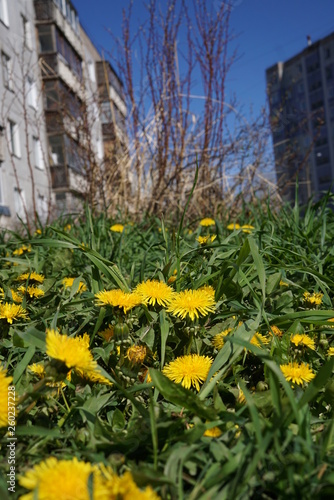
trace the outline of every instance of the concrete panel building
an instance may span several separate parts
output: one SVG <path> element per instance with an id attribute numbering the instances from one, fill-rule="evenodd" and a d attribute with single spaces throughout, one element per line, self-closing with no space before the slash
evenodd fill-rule
<path id="1" fill-rule="evenodd" d="M 83 199 L 94 204 L 99 189 L 103 189 L 103 180 L 106 161 L 106 151 L 112 148 L 116 155 L 120 145 L 126 142 L 126 129 L 125 124 L 126 108 L 122 91 L 122 83 L 109 63 L 102 61 L 100 54 L 80 24 L 78 13 L 71 0 L 0 0 L 0 39 L 1 61 L 0 95 L 1 103 L 0 128 L 0 226 L 12 226 L 18 216 L 25 219 L 37 213 L 42 222 L 46 220 L 47 215 L 73 211 L 81 207 Z M 108 88 L 108 99 L 101 101 L 101 84 Z M 101 76 L 101 65 L 108 67 L 108 73 Z M 106 103 L 113 112 L 106 117 Z M 111 121 L 107 134 L 105 125 L 107 120 Z"/>
<path id="2" fill-rule="evenodd" d="M 50 184 L 47 153 L 46 131 L 44 117 L 41 83 L 34 24 L 35 20 L 33 1 L 17 0 L 13 1 L 0 0 L 0 52 L 1 60 L 0 83 L 0 225 L 6 227 L 18 221 L 17 215 L 25 221 L 31 213 L 37 212 L 41 220 L 45 219 L 50 198 Z"/>
<path id="3" fill-rule="evenodd" d="M 324 38 L 313 43 L 308 36 L 308 45 L 304 50 L 287 61 L 278 63 L 267 69 L 266 74 L 275 158 L 275 162 L 278 185 L 283 198 L 287 200 L 294 200 L 296 179 L 298 177 L 300 200 L 303 204 L 313 195 L 318 198 L 322 192 L 328 191 L 334 180 L 334 32 Z"/>

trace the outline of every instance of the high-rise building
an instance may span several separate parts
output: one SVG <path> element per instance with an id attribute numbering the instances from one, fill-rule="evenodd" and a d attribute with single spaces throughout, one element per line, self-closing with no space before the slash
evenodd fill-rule
<path id="1" fill-rule="evenodd" d="M 16 214 L 25 221 L 31 212 L 36 212 L 43 221 L 47 211 L 50 192 L 46 139 L 46 132 L 43 107 L 42 90 L 35 33 L 35 16 L 33 2 L 21 0 L 14 1 L 8 0 L 0 0 L 0 55 L 1 61 L 0 84 L 0 226 L 9 226 L 12 221 L 18 220 Z"/>
<path id="2" fill-rule="evenodd" d="M 71 211 L 79 207 L 83 199 L 93 202 L 94 193 L 103 188 L 103 174 L 106 162 L 105 152 L 113 141 L 116 153 L 118 144 L 124 142 L 125 124 L 126 106 L 121 90 L 122 84 L 110 64 L 103 61 L 98 51 L 80 23 L 77 11 L 70 0 L 0 0 L 0 42 L 2 73 L 0 83 L 0 226 L 10 226 L 19 216 L 24 219 L 37 212 L 43 222 L 52 206 L 53 213 Z M 104 132 L 106 105 L 114 111 L 110 117 L 114 129 L 112 137 Z M 101 64 L 107 68 L 105 85 L 109 90 L 106 100 L 101 102 Z M 108 73 L 113 75 L 112 81 Z"/>
<path id="3" fill-rule="evenodd" d="M 277 180 L 280 193 L 285 200 L 294 200 L 296 180 L 298 178 L 300 202 L 305 203 L 310 196 L 318 197 L 322 192 L 329 190 L 334 180 L 334 32 L 324 38 L 313 43 L 308 36 L 306 49 L 284 62 L 279 62 L 266 70 L 267 89 L 269 101 Z"/>

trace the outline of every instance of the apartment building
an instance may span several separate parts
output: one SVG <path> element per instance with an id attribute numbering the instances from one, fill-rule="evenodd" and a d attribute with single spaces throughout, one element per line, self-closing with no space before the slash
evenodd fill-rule
<path id="1" fill-rule="evenodd" d="M 34 32 L 34 7 L 32 1 L 18 0 L 13 1 L 5 0 L 0 0 L 0 54 L 1 60 L 0 83 L 0 226 L 7 227 L 18 221 L 17 216 L 24 220 L 33 212 L 37 212 L 42 222 L 46 216 L 50 195 L 46 140 L 46 132 L 43 109 L 42 90 L 38 60 L 36 39 Z"/>
<path id="2" fill-rule="evenodd" d="M 279 62 L 266 70 L 267 88 L 270 107 L 271 124 L 278 186 L 284 199 L 294 200 L 296 180 L 298 178 L 300 200 L 303 204 L 312 196 L 318 197 L 332 187 L 334 179 L 334 33 L 313 43 L 308 36 L 306 49 L 285 62 Z"/>
<path id="3" fill-rule="evenodd" d="M 43 221 L 51 206 L 53 214 L 77 210 L 85 199 L 92 202 L 92 186 L 101 184 L 105 162 L 105 144 L 118 143 L 125 140 L 125 121 L 121 132 L 116 124 L 114 137 L 104 133 L 105 115 L 101 102 L 98 76 L 102 62 L 100 54 L 80 24 L 78 13 L 71 0 L 0 0 L 0 38 L 2 53 L 3 80 L 0 84 L 0 98 L 6 92 L 11 92 L 15 106 L 11 106 L 6 96 L 8 109 L 4 110 L 2 124 L 3 135 L 7 140 L 10 155 L 4 152 L 0 172 L 4 179 L 0 178 L 4 190 L 13 189 L 15 194 L 7 200 L 0 198 L 0 226 L 10 226 L 17 215 L 23 215 L 22 203 L 26 205 L 26 212 L 33 213 L 38 209 Z M 122 110 L 122 116 L 127 115 L 124 100 L 118 89 L 122 84 L 116 74 L 113 70 L 114 85 L 118 88 L 113 90 L 113 83 L 108 81 L 109 93 L 109 107 L 113 108 L 114 100 L 116 111 L 109 118 L 115 123 L 118 108 Z M 25 84 L 12 91 L 6 82 L 7 74 L 11 76 L 11 81 L 19 82 L 19 74 L 24 66 L 21 62 L 14 64 L 14 56 L 16 52 L 21 58 L 28 46 L 27 73 L 24 77 Z M 17 94 L 24 87 L 26 94 L 24 105 L 35 99 L 37 103 L 29 115 L 28 124 L 22 123 L 25 107 L 18 105 Z M 20 155 L 17 154 L 19 139 L 27 130 L 31 137 L 29 148 L 24 143 L 20 148 Z M 20 165 L 14 172 L 13 159 Z M 15 46 L 14 53 L 6 48 Z M 36 193 L 32 197 L 32 184 Z M 11 187 L 7 178 L 12 178 Z M 20 181 L 18 187 L 13 181 Z"/>

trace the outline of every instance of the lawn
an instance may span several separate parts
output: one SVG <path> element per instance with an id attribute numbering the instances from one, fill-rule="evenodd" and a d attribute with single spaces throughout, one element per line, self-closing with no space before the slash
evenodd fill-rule
<path id="1" fill-rule="evenodd" d="M 103 214 L 93 214 L 87 207 L 83 215 L 58 218 L 51 226 L 38 228 L 34 234 L 3 233 L 0 245 L 1 270 L 0 285 L 0 442 L 2 458 L 0 468 L 0 498 L 59 500 L 108 499 L 179 499 L 198 500 L 221 499 L 332 498 L 334 487 L 334 371 L 334 227 L 333 198 L 329 195 L 317 203 L 271 210 L 270 203 L 247 207 L 235 221 L 204 214 L 198 221 L 182 217 L 178 224 L 147 217 L 139 221 L 109 219 Z"/>

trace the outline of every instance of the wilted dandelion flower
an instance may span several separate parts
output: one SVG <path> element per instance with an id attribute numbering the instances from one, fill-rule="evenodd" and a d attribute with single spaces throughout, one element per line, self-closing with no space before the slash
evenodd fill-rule
<path id="1" fill-rule="evenodd" d="M 296 334 L 291 337 L 290 342 L 297 346 L 305 346 L 313 350 L 317 349 L 316 348 L 314 340 L 307 335 L 305 334 Z"/>
<path id="2" fill-rule="evenodd" d="M 70 288 L 73 286 L 74 280 L 77 278 L 70 277 L 66 277 L 64 278 L 63 278 L 62 282 L 65 288 Z M 87 291 L 87 288 L 86 284 L 81 281 L 79 283 L 78 292 L 82 292 Z"/>
<path id="3" fill-rule="evenodd" d="M 212 226 L 216 224 L 214 219 L 210 218 L 205 218 L 200 221 L 200 225 L 205 227 Z"/>
<path id="4" fill-rule="evenodd" d="M 34 281 L 39 283 L 43 283 L 45 278 L 42 274 L 39 274 L 35 272 L 30 272 L 32 273 L 25 273 L 20 275 L 17 279 L 19 281 L 27 281 L 28 277 L 29 279 L 29 281 Z"/>
<path id="5" fill-rule="evenodd" d="M 204 236 L 198 236 L 197 241 L 202 245 L 206 244 L 211 242 L 211 243 L 215 240 L 217 236 L 215 235 L 208 235 Z"/>
<path id="6" fill-rule="evenodd" d="M 168 278 L 167 283 L 169 284 L 175 282 L 177 278 L 177 269 L 174 269 L 173 274 L 173 275 Z"/>
<path id="7" fill-rule="evenodd" d="M 19 478 L 19 484 L 23 487 L 31 491 L 31 493 L 22 496 L 20 500 L 31 500 L 35 499 L 46 500 L 68 500 L 72 499 L 79 500 L 88 500 L 91 496 L 98 500 L 105 500 L 108 498 L 103 478 L 97 466 L 79 460 L 75 457 L 71 460 L 59 460 L 53 457 L 50 457 L 36 465 Z M 89 486 L 89 479 L 92 474 L 93 478 L 92 485 Z M 92 492 L 90 494 L 90 488 L 92 488 Z"/>
<path id="8" fill-rule="evenodd" d="M 26 310 L 21 307 L 20 305 L 12 304 L 6 302 L 4 303 L 0 303 L 0 319 L 5 319 L 8 323 L 12 324 L 13 320 L 16 320 L 22 318 L 22 319 L 26 319 L 28 318 L 28 314 Z"/>
<path id="9" fill-rule="evenodd" d="M 175 316 L 179 316 L 183 319 L 188 316 L 192 321 L 200 316 L 205 316 L 214 311 L 216 302 L 215 304 L 214 296 L 206 289 L 200 289 L 196 290 L 187 290 L 174 294 L 167 310 Z"/>
<path id="10" fill-rule="evenodd" d="M 12 377 L 8 377 L 6 369 L 0 365 L 0 427 L 8 427 L 8 417 L 9 409 L 8 411 L 9 399 L 9 393 L 8 388 L 12 381 Z M 14 406 L 14 401 L 13 404 Z"/>
<path id="11" fill-rule="evenodd" d="M 26 289 L 23 285 L 18 288 L 18 291 L 22 293 L 23 294 L 29 295 L 30 298 L 39 298 L 43 296 L 44 296 L 45 292 L 41 289 L 35 286 L 28 286 Z M 14 297 L 13 298 L 13 300 L 15 300 Z M 13 292 L 12 295 L 13 296 Z"/>
<path id="12" fill-rule="evenodd" d="M 105 290 L 97 293 L 95 296 L 97 300 L 96 304 L 99 306 L 108 306 L 117 307 L 124 310 L 124 314 L 125 313 L 132 308 L 140 304 L 142 300 L 140 294 L 133 292 L 125 292 L 120 289 L 117 289 L 108 291 Z"/>
<path id="13" fill-rule="evenodd" d="M 109 324 L 107 328 L 104 330 L 97 333 L 108 342 L 109 342 L 114 335 L 114 330 L 113 326 Z"/>
<path id="14" fill-rule="evenodd" d="M 260 348 L 264 345 L 266 345 L 270 343 L 270 339 L 267 337 L 257 332 L 251 339 L 250 342 L 251 344 L 256 346 Z"/>
<path id="15" fill-rule="evenodd" d="M 138 346 L 132 346 L 128 348 L 126 352 L 126 356 L 133 365 L 136 364 L 142 364 L 144 361 L 147 353 L 147 349 L 145 346 L 141 346 L 137 345 Z"/>
<path id="16" fill-rule="evenodd" d="M 212 340 L 212 344 L 215 348 L 219 350 L 224 346 L 225 338 L 232 330 L 232 328 L 227 328 L 227 329 L 214 336 L 214 337 Z"/>
<path id="17" fill-rule="evenodd" d="M 200 389 L 200 384 L 206 380 L 208 374 L 213 360 L 210 357 L 194 354 L 182 356 L 177 358 L 164 367 L 162 371 L 166 376 L 174 382 L 180 384 L 187 389 L 194 387 L 198 392 Z"/>
<path id="18" fill-rule="evenodd" d="M 273 325 L 272 324 L 271 329 L 268 333 L 270 334 L 268 335 L 273 335 L 277 337 L 282 337 L 283 335 L 283 331 L 278 328 L 277 326 Z"/>
<path id="19" fill-rule="evenodd" d="M 155 280 L 148 280 L 137 285 L 135 291 L 141 298 L 141 302 L 147 305 L 148 304 L 155 306 L 155 304 L 162 306 L 167 306 L 175 292 L 172 288 L 165 283 L 161 281 Z"/>
<path id="20" fill-rule="evenodd" d="M 281 365 L 280 364 L 280 368 L 286 380 L 296 384 L 301 385 L 305 382 L 309 382 L 316 376 L 312 370 L 309 366 L 309 364 L 303 363 L 299 364 L 296 362 L 291 362 L 287 364 Z"/>
<path id="21" fill-rule="evenodd" d="M 110 229 L 111 231 L 116 232 L 122 233 L 124 229 L 124 225 L 120 224 L 115 224 L 110 227 Z"/>
<path id="22" fill-rule="evenodd" d="M 308 305 L 311 306 L 320 305 L 322 302 L 323 293 L 317 292 L 311 293 L 306 291 L 303 295 L 303 302 Z"/>

